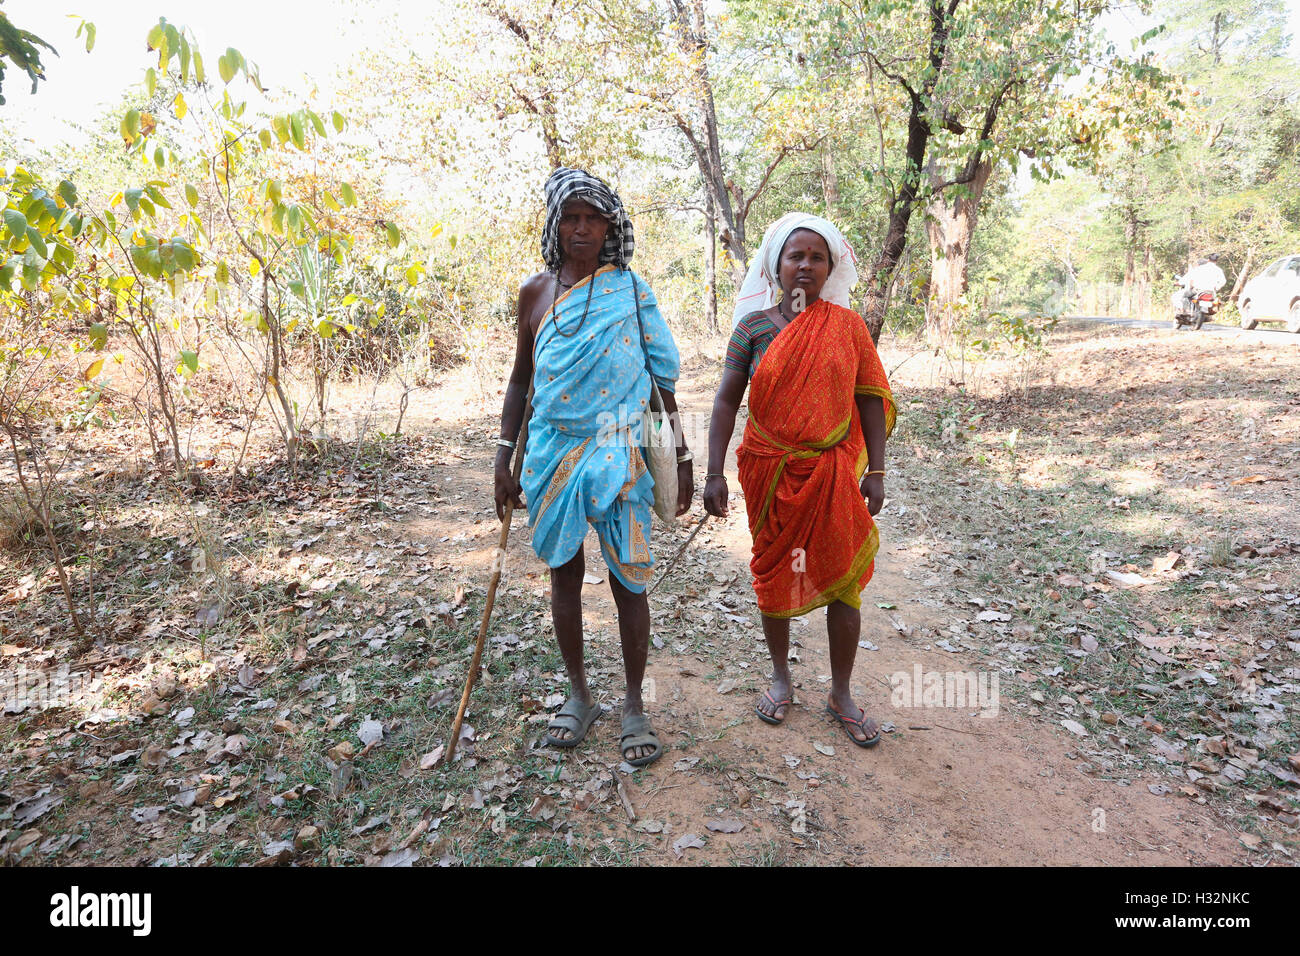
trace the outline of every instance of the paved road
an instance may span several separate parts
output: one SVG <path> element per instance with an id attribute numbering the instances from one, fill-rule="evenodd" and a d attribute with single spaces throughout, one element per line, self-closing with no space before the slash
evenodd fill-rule
<path id="1" fill-rule="evenodd" d="M 1253 330 L 1244 330 L 1236 324 L 1206 323 L 1199 332 L 1187 327 L 1179 330 L 1179 334 L 1195 335 L 1200 334 L 1212 334 L 1246 339 L 1296 347 L 1300 347 L 1300 335 L 1287 332 L 1282 326 L 1260 326 Z M 1172 320 L 1157 321 L 1095 316 L 1065 316 L 1067 320 L 1104 323 L 1134 328 L 1173 330 Z"/>

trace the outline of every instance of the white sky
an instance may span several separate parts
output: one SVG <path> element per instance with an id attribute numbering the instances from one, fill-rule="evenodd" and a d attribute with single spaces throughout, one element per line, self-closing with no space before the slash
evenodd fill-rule
<path id="1" fill-rule="evenodd" d="M 47 78 L 32 96 L 28 77 L 13 68 L 6 70 L 4 93 L 8 102 L 0 111 L 10 131 L 43 147 L 74 137 L 66 121 L 86 123 L 121 96 L 126 87 L 141 82 L 146 68 L 156 63 L 145 50 L 144 37 L 161 14 L 175 25 L 188 27 L 197 37 L 209 73 L 216 74 L 216 57 L 230 45 L 240 50 L 248 60 L 260 65 L 263 84 L 271 88 L 304 90 L 312 80 L 324 91 L 329 91 L 332 77 L 354 52 L 364 48 L 397 49 L 432 19 L 438 19 L 456 0 L 315 0 L 311 3 L 259 0 L 5 0 L 3 8 L 12 22 L 50 42 L 61 54 L 44 56 Z M 1108 27 L 1121 50 L 1143 24 L 1142 19 L 1121 13 L 1112 15 Z M 69 15 L 78 15 L 95 22 L 98 31 L 95 49 L 87 55 L 83 41 L 73 39 L 78 22 Z M 1294 45 L 1300 42 L 1300 0 L 1287 0 Z M 465 47 L 460 54 L 472 56 L 472 47 Z"/>
<path id="2" fill-rule="evenodd" d="M 73 136 L 64 119 L 83 123 L 92 119 L 132 85 L 141 82 L 148 66 L 156 66 L 156 57 L 147 52 L 144 38 L 160 16 L 194 32 L 209 74 L 216 75 L 218 55 L 233 46 L 261 69 L 261 80 L 269 88 L 306 89 L 309 76 L 324 90 L 335 72 L 356 50 L 394 45 L 394 18 L 411 30 L 437 13 L 449 0 L 403 4 L 395 0 L 314 0 L 311 4 L 276 0 L 30 0 L 4 0 L 3 9 L 13 23 L 40 36 L 58 50 L 60 56 L 43 55 L 47 78 L 33 96 L 27 75 L 12 67 L 6 70 L 4 92 L 7 102 L 0 110 L 11 131 L 44 147 Z M 73 39 L 79 22 L 69 16 L 78 15 L 96 24 L 97 36 L 93 52 L 86 54 L 83 39 Z"/>

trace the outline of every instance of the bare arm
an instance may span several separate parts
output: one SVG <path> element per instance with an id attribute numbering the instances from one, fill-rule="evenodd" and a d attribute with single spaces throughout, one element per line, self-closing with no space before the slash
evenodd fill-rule
<path id="1" fill-rule="evenodd" d="M 517 304 L 518 330 L 515 359 L 507 384 L 502 415 L 501 437 L 516 442 L 523 426 L 527 395 L 533 372 L 532 350 L 533 346 L 533 333 L 529 319 L 537 300 L 537 283 L 531 279 L 521 289 Z M 525 508 L 521 498 L 522 488 L 511 474 L 511 462 L 515 449 L 498 444 L 494 469 L 494 497 L 499 520 L 504 518 L 506 501 L 511 501 L 516 508 Z"/>
<path id="2" fill-rule="evenodd" d="M 868 454 L 867 472 L 860 484 L 860 489 L 868 504 L 869 513 L 874 516 L 880 511 L 884 500 L 884 474 L 870 474 L 870 472 L 884 470 L 886 434 L 884 403 L 880 395 L 856 395 L 855 400 L 859 414 L 865 444 Z"/>
<path id="3" fill-rule="evenodd" d="M 732 367 L 724 367 L 723 376 L 715 397 L 709 429 L 709 455 L 707 472 L 711 477 L 706 479 L 704 502 L 707 513 L 724 518 L 728 513 L 727 499 L 728 495 L 726 480 L 722 477 L 728 447 L 734 432 L 737 413 L 748 383 L 746 374 Z"/>

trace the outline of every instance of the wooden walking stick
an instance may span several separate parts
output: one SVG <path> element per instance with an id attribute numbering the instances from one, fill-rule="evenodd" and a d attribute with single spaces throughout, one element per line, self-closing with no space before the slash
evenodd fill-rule
<path id="1" fill-rule="evenodd" d="M 531 383 L 525 403 L 523 424 L 521 428 L 512 469 L 512 492 L 505 504 L 498 546 L 472 662 L 467 678 L 446 751 L 445 761 L 449 765 L 455 752 L 468 703 L 480 667 L 489 621 L 494 605 L 496 592 L 504 565 L 507 545 L 514 507 L 514 497 L 513 488 L 518 486 L 527 440 L 533 390 Z"/>

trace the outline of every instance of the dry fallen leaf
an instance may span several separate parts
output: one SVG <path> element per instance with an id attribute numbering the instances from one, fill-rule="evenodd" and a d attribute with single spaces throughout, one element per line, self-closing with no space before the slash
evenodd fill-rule
<path id="1" fill-rule="evenodd" d="M 1081 724 L 1076 721 L 1068 719 L 1064 719 L 1060 721 L 1062 726 L 1077 736 L 1082 737 L 1088 737 L 1088 732 Z"/>
<path id="2" fill-rule="evenodd" d="M 432 768 L 437 765 L 442 758 L 445 750 L 444 745 L 439 745 L 432 751 L 422 756 L 418 767 L 422 770 L 427 770 Z"/>
<path id="3" fill-rule="evenodd" d="M 1152 569 L 1156 573 L 1168 572 L 1178 565 L 1182 560 L 1182 555 L 1176 551 L 1170 551 L 1165 556 L 1154 559 Z"/>
<path id="4" fill-rule="evenodd" d="M 672 844 L 673 850 L 677 858 L 681 859 L 686 849 L 695 848 L 705 848 L 705 843 L 701 837 L 694 833 L 687 833 Z"/>
<path id="5" fill-rule="evenodd" d="M 738 832 L 744 828 L 745 824 L 738 820 L 732 819 L 706 820 L 706 828 L 711 831 L 730 834 Z"/>
<path id="6" fill-rule="evenodd" d="M 368 747 L 378 743 L 383 738 L 383 727 L 381 722 L 376 720 L 367 718 L 362 724 L 357 734 L 358 737 L 364 745 Z"/>

